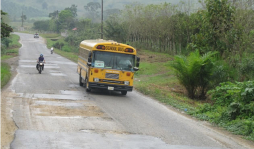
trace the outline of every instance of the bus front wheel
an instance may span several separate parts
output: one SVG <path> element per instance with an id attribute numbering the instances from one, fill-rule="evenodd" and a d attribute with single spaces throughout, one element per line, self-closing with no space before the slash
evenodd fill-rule
<path id="1" fill-rule="evenodd" d="M 85 85 L 86 89 L 87 92 L 91 92 L 91 90 L 88 86 L 88 79 L 86 77 L 85 81 Z"/>
<path id="2" fill-rule="evenodd" d="M 127 93 L 127 91 L 121 91 L 122 96 L 123 95 L 126 95 Z"/>

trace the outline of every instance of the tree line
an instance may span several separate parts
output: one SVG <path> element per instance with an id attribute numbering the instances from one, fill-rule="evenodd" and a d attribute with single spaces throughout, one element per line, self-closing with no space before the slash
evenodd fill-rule
<path id="1" fill-rule="evenodd" d="M 11 32 L 13 32 L 13 29 L 6 23 L 5 22 L 3 18 L 3 16 L 7 15 L 7 13 L 1 10 L 1 54 L 5 54 L 6 50 L 6 48 L 8 48 L 10 43 L 13 42 L 7 37 L 9 37 Z"/>
<path id="2" fill-rule="evenodd" d="M 186 3 L 182 3 L 175 5 L 168 3 L 146 5 L 135 3 L 131 5 L 127 5 L 119 14 L 111 17 L 106 22 L 106 37 L 122 42 L 136 42 L 152 50 L 162 52 L 173 54 L 180 54 L 188 53 L 189 48 L 196 48 L 192 46 L 199 46 L 205 52 L 212 50 L 219 51 L 221 55 L 226 54 L 225 51 L 237 54 L 241 54 L 246 50 L 250 50 L 253 36 L 254 13 L 252 7 L 254 6 L 247 3 L 242 2 L 244 1 L 232 3 L 228 1 L 223 0 L 219 1 L 205 1 L 206 3 L 205 8 L 201 8 L 195 11 L 191 8 L 192 6 Z M 213 10 L 213 5 L 218 6 Z"/>
<path id="3" fill-rule="evenodd" d="M 93 24 L 97 24 L 94 26 L 98 26 L 101 19 L 100 14 L 101 4 L 97 2 L 88 2 L 84 7 L 85 11 L 87 12 L 85 17 L 83 18 L 79 18 L 78 20 L 77 9 L 77 5 L 74 4 L 69 7 L 65 8 L 65 9 L 60 11 L 58 10 L 52 11 L 54 12 L 49 13 L 48 17 L 51 18 L 48 20 L 40 21 L 36 21 L 35 20 L 33 29 L 40 31 L 47 31 L 58 32 L 58 33 L 62 30 L 70 30 L 76 27 L 85 20 L 90 20 Z M 118 9 L 108 9 L 104 11 L 104 18 L 105 20 L 110 16 L 114 14 L 118 13 L 121 11 Z M 83 28 L 79 26 L 78 30 L 83 30 Z"/>

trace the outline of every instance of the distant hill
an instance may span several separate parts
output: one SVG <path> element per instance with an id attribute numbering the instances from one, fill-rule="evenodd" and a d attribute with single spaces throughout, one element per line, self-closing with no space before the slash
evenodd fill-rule
<path id="1" fill-rule="evenodd" d="M 21 14 L 22 16 L 22 10 L 24 15 L 25 14 L 28 18 L 35 17 L 44 17 L 48 15 L 46 11 L 38 10 L 39 9 L 32 7 L 34 6 L 22 5 L 18 3 L 13 2 L 10 0 L 2 0 L 1 5 L 1 10 L 3 10 L 3 11 L 8 13 L 12 20 L 15 19 L 20 19 Z"/>
<path id="2" fill-rule="evenodd" d="M 23 9 L 24 14 L 29 18 L 34 17 L 48 17 L 48 14 L 56 10 L 60 11 L 66 8 L 71 6 L 73 4 L 77 5 L 78 12 L 78 17 L 84 17 L 86 13 L 84 6 L 88 4 L 90 2 L 97 2 L 101 3 L 101 0 L 2 0 L 2 4 L 1 9 L 6 12 L 10 15 L 12 19 L 16 16 L 19 20 Z M 109 0 L 104 0 L 104 10 L 113 9 L 123 9 L 126 4 L 130 4 L 134 2 L 136 2 L 147 5 L 148 4 L 157 4 L 166 2 L 175 4 L 180 2 L 180 0 Z M 189 1 L 194 2 L 199 0 L 181 0 L 186 2 Z"/>

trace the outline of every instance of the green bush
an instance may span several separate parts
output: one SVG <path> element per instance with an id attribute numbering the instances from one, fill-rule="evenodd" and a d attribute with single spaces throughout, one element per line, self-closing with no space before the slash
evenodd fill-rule
<path id="1" fill-rule="evenodd" d="M 237 69 L 233 68 L 227 63 L 223 60 L 219 60 L 214 63 L 214 65 L 213 72 L 211 78 L 211 88 L 214 88 L 220 84 L 220 83 L 230 81 L 235 80 L 237 79 L 237 75 L 238 75 Z"/>
<path id="2" fill-rule="evenodd" d="M 1 52 L 2 56 L 4 54 L 6 54 L 6 47 L 3 43 L 1 46 Z"/>
<path id="3" fill-rule="evenodd" d="M 63 46 L 62 49 L 62 51 L 69 52 L 71 52 L 71 49 L 67 46 Z"/>
<path id="4" fill-rule="evenodd" d="M 239 67 L 240 67 L 241 80 L 247 80 L 245 81 L 249 80 L 253 80 L 254 78 L 254 61 L 253 56 L 251 57 L 249 57 L 242 60 L 242 62 Z"/>
<path id="5" fill-rule="evenodd" d="M 62 50 L 62 48 L 64 45 L 65 44 L 61 42 L 57 42 L 53 44 L 53 47 L 58 49 Z"/>
<path id="6" fill-rule="evenodd" d="M 8 48 L 10 43 L 13 41 L 9 38 L 6 37 L 1 39 L 1 43 L 7 47 Z"/>
<path id="7" fill-rule="evenodd" d="M 229 130 L 235 134 L 244 135 L 247 139 L 254 140 L 254 81 L 248 81 L 246 82 L 234 82 L 236 83 L 226 82 L 222 83 L 214 89 L 207 93 L 211 95 L 211 99 L 215 102 L 212 104 L 205 104 L 200 107 L 198 111 L 193 114 L 195 116 L 200 119 L 209 121 L 217 124 Z"/>
<path id="8" fill-rule="evenodd" d="M 249 136 L 250 139 L 254 139 L 254 136 L 252 136 L 254 133 L 254 124 L 253 119 L 250 118 L 245 120 L 237 119 L 227 123 L 222 123 L 220 124 L 221 126 L 226 128 L 228 130 L 234 133 L 235 134 L 247 136 Z"/>
<path id="9" fill-rule="evenodd" d="M 228 115 L 229 120 L 234 120 L 238 118 L 248 118 L 254 115 L 254 81 L 249 81 L 247 82 L 239 82 L 233 83 L 229 82 L 223 83 L 215 89 L 208 92 L 212 95 L 212 100 L 215 100 L 214 107 L 221 106 L 227 107 L 227 112 L 226 110 L 223 114 L 222 112 L 222 117 L 227 117 Z"/>

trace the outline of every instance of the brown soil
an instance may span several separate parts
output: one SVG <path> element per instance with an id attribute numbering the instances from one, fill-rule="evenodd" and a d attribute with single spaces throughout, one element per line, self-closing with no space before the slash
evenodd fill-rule
<path id="1" fill-rule="evenodd" d="M 170 61 L 173 59 L 167 56 L 169 55 L 164 54 L 166 55 L 158 55 L 148 54 L 142 51 L 139 51 L 138 54 L 139 58 L 140 56 L 141 62 L 148 62 L 152 63 L 157 62 L 165 62 Z"/>
<path id="2" fill-rule="evenodd" d="M 5 97 L 9 97 L 12 93 L 7 91 L 2 91 L 1 100 L 1 148 L 10 148 L 10 144 L 14 138 L 14 134 L 17 128 L 12 118 L 12 108 L 10 103 L 9 105 L 9 100 Z"/>
<path id="3" fill-rule="evenodd" d="M 98 107 L 94 106 L 85 106 L 71 108 L 71 107 L 56 106 L 50 105 L 34 105 L 30 107 L 33 108 L 39 109 L 39 110 L 41 113 L 36 114 L 39 116 L 68 116 L 66 117 L 74 116 L 91 117 L 91 116 L 96 117 L 102 117 L 104 114 Z M 37 110 L 33 110 L 31 111 L 35 111 Z"/>
<path id="4" fill-rule="evenodd" d="M 9 49 L 20 48 L 20 46 L 18 45 L 13 45 L 8 48 Z"/>
<path id="5" fill-rule="evenodd" d="M 14 56 L 18 56 L 18 54 L 16 53 L 8 53 L 5 55 L 10 55 L 16 57 Z"/>

